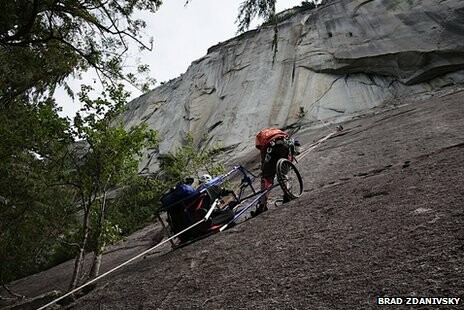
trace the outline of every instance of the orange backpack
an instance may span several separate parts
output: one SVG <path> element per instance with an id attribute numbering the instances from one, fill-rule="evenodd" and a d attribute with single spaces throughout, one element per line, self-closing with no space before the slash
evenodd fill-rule
<path id="1" fill-rule="evenodd" d="M 264 129 L 259 132 L 256 136 L 255 144 L 256 148 L 261 150 L 262 149 L 270 142 L 274 139 L 281 137 L 285 137 L 289 135 L 288 134 L 276 128 L 267 128 L 269 129 Z"/>

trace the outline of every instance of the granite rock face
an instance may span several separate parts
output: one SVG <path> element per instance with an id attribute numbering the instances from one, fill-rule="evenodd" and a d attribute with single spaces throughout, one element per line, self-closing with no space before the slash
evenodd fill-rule
<path id="1" fill-rule="evenodd" d="M 183 142 L 188 132 L 192 133 L 197 144 L 219 142 L 235 157 L 245 154 L 253 149 L 254 135 L 262 128 L 269 126 L 283 128 L 300 125 L 306 128 L 344 120 L 353 116 L 411 95 L 421 96 L 446 86 L 464 83 L 464 2 L 460 0 L 341 0 L 327 2 L 315 9 L 298 13 L 278 24 L 278 50 L 275 55 L 271 48 L 274 35 L 273 27 L 262 27 L 212 47 L 204 57 L 193 62 L 185 73 L 129 103 L 129 111 L 124 115 L 127 127 L 144 122 L 159 132 L 162 142 L 158 151 L 148 151 L 140 169 L 156 170 L 156 156 L 164 154 Z M 208 133 L 208 141 L 202 139 Z"/>

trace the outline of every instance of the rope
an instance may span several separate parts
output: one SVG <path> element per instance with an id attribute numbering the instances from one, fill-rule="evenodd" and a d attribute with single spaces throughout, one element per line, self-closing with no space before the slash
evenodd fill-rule
<path id="1" fill-rule="evenodd" d="M 87 286 L 95 282 L 119 269 L 152 251 L 162 245 L 172 240 L 180 235 L 204 222 L 210 217 L 213 209 L 217 203 L 217 200 L 212 206 L 209 211 L 203 219 L 197 222 L 174 235 L 169 238 L 146 250 L 132 258 L 95 278 L 76 288 L 54 300 L 39 308 L 36 310 L 42 310 L 73 294 L 78 291 Z M 308 154 L 321 143 L 337 133 L 339 131 L 344 129 L 340 126 L 336 126 L 337 131 L 329 133 L 328 135 L 320 139 L 311 145 L 297 156 L 297 160 L 300 160 Z M 223 231 L 229 224 L 225 224 L 219 231 Z"/>
<path id="2" fill-rule="evenodd" d="M 332 126 L 326 125 L 328 124 L 321 119 L 319 119 L 315 118 L 318 120 L 327 128 L 331 130 L 335 130 L 334 129 Z"/>
<path id="3" fill-rule="evenodd" d="M 186 228 L 182 231 L 176 234 L 154 246 L 148 249 L 132 258 L 110 270 L 82 285 L 65 294 L 58 298 L 39 308 L 36 310 L 42 310 L 55 303 L 71 295 L 85 287 L 95 282 L 113 272 L 117 270 L 152 251 L 158 247 L 168 242 L 189 230 L 202 223 L 206 221 L 211 215 L 212 211 L 216 204 L 214 202 L 209 211 L 203 219 L 190 226 Z"/>
<path id="4" fill-rule="evenodd" d="M 301 160 L 301 159 L 307 155 L 320 144 L 336 134 L 340 131 L 344 129 L 342 128 L 344 127 L 338 126 L 336 128 L 337 131 L 332 132 L 317 141 L 309 146 L 308 148 L 301 152 L 300 153 L 298 156 L 296 156 L 297 161 Z"/>

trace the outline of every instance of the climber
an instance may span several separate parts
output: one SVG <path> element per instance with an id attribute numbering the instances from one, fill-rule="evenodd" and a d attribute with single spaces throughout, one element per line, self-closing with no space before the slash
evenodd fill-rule
<path id="1" fill-rule="evenodd" d="M 292 156 L 299 154 L 296 150 L 300 145 L 298 141 L 289 137 L 289 135 L 281 130 L 276 128 L 268 128 L 260 131 L 256 136 L 255 147 L 260 150 L 261 162 L 261 169 L 262 173 L 261 178 L 261 190 L 266 189 L 272 186 L 276 172 L 276 165 L 278 160 L 282 158 L 293 160 Z M 265 195 L 258 204 L 255 211 L 250 212 L 252 217 L 268 210 L 267 203 L 268 195 Z M 283 199 L 283 203 L 290 201 L 290 198 L 284 194 Z M 295 151 L 291 152 L 292 147 Z"/>

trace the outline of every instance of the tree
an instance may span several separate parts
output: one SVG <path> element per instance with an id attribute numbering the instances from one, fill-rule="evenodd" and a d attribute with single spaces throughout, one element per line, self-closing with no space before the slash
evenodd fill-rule
<path id="1" fill-rule="evenodd" d="M 141 10 L 153 12 L 162 4 L 160 0 L 113 0 L 109 1 L 89 0 L 78 1 L 70 0 L 19 0 L 0 2 L 0 111 L 1 125 L 0 170 L 2 177 L 0 181 L 0 276 L 5 282 L 45 267 L 47 258 L 55 250 L 53 242 L 43 243 L 47 240 L 57 240 L 57 236 L 65 236 L 73 221 L 67 217 L 76 215 L 72 202 L 74 191 L 70 191 L 68 186 L 60 184 L 67 170 L 63 170 L 73 138 L 69 133 L 70 123 L 58 117 L 56 106 L 51 97 L 57 86 L 65 83 L 66 77 L 75 76 L 91 68 L 95 69 L 100 79 L 114 85 L 118 80 L 125 80 L 140 86 L 144 81 L 138 81 L 139 73 L 148 73 L 148 66 L 139 66 L 136 73 L 127 71 L 123 66 L 130 41 L 134 42 L 142 49 L 151 49 L 151 42 L 140 34 L 146 23 L 134 17 L 136 12 Z M 37 265 L 38 259 L 44 262 Z M 100 113 L 106 109 L 101 106 Z M 54 225 L 61 229 L 52 229 Z M 53 149 L 53 153 L 46 152 Z"/>
<path id="2" fill-rule="evenodd" d="M 99 272 L 102 254 L 108 242 L 112 241 L 119 230 L 117 225 L 110 222 L 106 217 L 107 207 L 109 206 L 108 195 L 127 182 L 138 173 L 138 159 L 142 155 L 141 151 L 145 148 L 155 146 L 157 142 L 156 132 L 147 129 L 145 124 L 133 127 L 127 130 L 123 127 L 120 117 L 124 109 L 128 95 L 123 89 L 123 85 L 113 86 L 109 85 L 106 91 L 96 101 L 89 98 L 90 87 L 83 87 L 79 99 L 85 104 L 81 114 L 77 115 L 74 122 L 76 128 L 74 133 L 82 143 L 74 146 L 73 160 L 68 173 L 65 177 L 74 188 L 79 198 L 80 208 L 83 212 L 83 222 L 80 234 L 79 250 L 75 262 L 75 268 L 69 288 L 76 288 L 81 274 L 85 253 L 89 248 L 89 238 L 93 235 L 93 245 L 94 257 L 89 278 L 96 277 Z"/>
<path id="3" fill-rule="evenodd" d="M 263 19 L 265 24 L 272 23 L 275 27 L 279 19 L 276 15 L 276 9 L 275 7 L 277 0 L 245 0 L 240 6 L 238 16 L 236 22 L 238 25 L 238 33 L 242 33 L 248 30 L 252 20 L 257 17 Z M 316 2 L 320 2 L 322 1 L 310 0 L 302 1 L 300 5 L 293 8 L 299 11 L 312 9 L 316 7 Z"/>
<path id="4" fill-rule="evenodd" d="M 69 123 L 64 119 L 58 117 L 56 113 L 56 103 L 52 100 L 46 100 L 34 106 L 30 105 L 26 102 L 19 102 L 15 105 L 8 108 L 0 108 L 0 184 L 0 281 L 6 283 L 17 278 L 39 271 L 43 268 L 49 267 L 54 259 L 54 254 L 58 249 L 60 242 L 56 242 L 74 222 L 76 212 L 73 205 L 73 198 L 71 194 L 60 182 L 59 176 L 72 138 L 68 129 Z"/>
<path id="5" fill-rule="evenodd" d="M 262 18 L 266 21 L 270 21 L 274 19 L 275 15 L 275 5 L 277 0 L 246 0 L 239 6 L 239 13 L 236 22 L 238 25 L 238 33 L 241 33 L 247 31 L 253 19 L 257 17 Z"/>
<path id="6" fill-rule="evenodd" d="M 38 96 L 53 92 L 57 85 L 63 84 L 66 78 L 73 74 L 78 74 L 91 68 L 95 69 L 101 79 L 114 82 L 125 80 L 140 86 L 138 73 L 147 73 L 148 67 L 143 65 L 138 68 L 138 72 L 130 72 L 123 66 L 130 41 L 136 43 L 140 49 L 152 49 L 152 38 L 147 43 L 141 34 L 147 23 L 135 17 L 137 11 L 146 11 L 155 12 L 161 4 L 161 0 L 112 0 L 108 1 L 96 0 L 17 0 L 17 1 L 0 1 L 0 105 L 10 104 L 19 98 L 27 98 L 31 95 Z"/>
<path id="7" fill-rule="evenodd" d="M 39 271 L 69 258 L 77 248 L 77 262 L 76 284 L 81 274 L 81 263 L 86 251 L 94 251 L 95 255 L 91 276 L 98 275 L 101 255 L 107 243 L 115 240 L 120 231 L 118 221 L 129 212 L 120 205 L 120 215 L 116 217 L 116 212 L 106 217 L 109 204 L 107 197 L 117 186 L 128 184 L 131 189 L 146 189 L 138 194 L 140 202 L 158 200 L 153 196 L 160 191 L 149 192 L 158 183 L 148 182 L 143 184 L 137 174 L 137 164 L 142 148 L 156 145 L 157 139 L 155 132 L 147 130 L 144 125 L 125 130 L 119 117 L 124 108 L 127 96 L 121 87 L 108 86 L 108 91 L 95 101 L 88 97 L 89 88 L 85 86 L 80 99 L 86 103 L 81 115 L 75 118 L 76 127 L 72 131 L 67 120 L 57 116 L 57 109 L 53 100 L 46 100 L 35 106 L 25 102 L 0 108 L 0 135 L 2 146 L 0 150 L 0 242 L 0 281 L 4 283 Z M 148 210 L 133 209 L 130 213 L 134 218 L 147 220 Z M 123 222 L 126 233 L 133 232 L 135 220 L 129 223 Z M 77 215 L 80 210 L 84 211 L 84 225 L 79 225 Z M 73 142 L 77 138 L 82 140 Z"/>
<path id="8" fill-rule="evenodd" d="M 166 183 L 159 177 L 158 173 L 151 175 L 134 175 L 132 179 L 123 187 L 116 197 L 111 203 L 111 207 L 107 213 L 107 219 L 113 223 L 117 223 L 121 231 L 121 235 L 127 236 L 151 223 L 152 223 L 154 214 L 160 204 L 160 198 L 167 188 Z"/>
<path id="9" fill-rule="evenodd" d="M 225 172 L 224 166 L 217 162 L 217 159 L 222 153 L 220 145 L 216 144 L 209 148 L 205 143 L 201 143 L 195 144 L 192 134 L 187 134 L 186 140 L 186 144 L 179 147 L 173 152 L 168 153 L 164 158 L 161 158 L 161 169 L 164 174 L 164 178 L 167 180 L 167 184 L 172 185 L 188 177 L 196 176 L 199 177 L 201 173 L 207 173 L 214 176 Z M 207 136 L 204 136 L 202 142 L 207 141 Z"/>
<path id="10" fill-rule="evenodd" d="M 274 61 L 277 52 L 278 42 L 278 23 L 284 19 L 288 18 L 291 15 L 283 14 L 276 14 L 276 9 L 275 7 L 277 0 L 245 0 L 240 6 L 238 15 L 236 22 L 238 25 L 238 29 L 237 33 L 242 33 L 248 30 L 252 21 L 257 17 L 263 19 L 264 21 L 263 25 L 272 25 L 274 29 L 274 35 L 271 48 L 274 50 Z M 298 11 L 312 9 L 316 7 L 315 0 L 309 1 L 302 1 L 300 6 L 294 7 Z"/>

